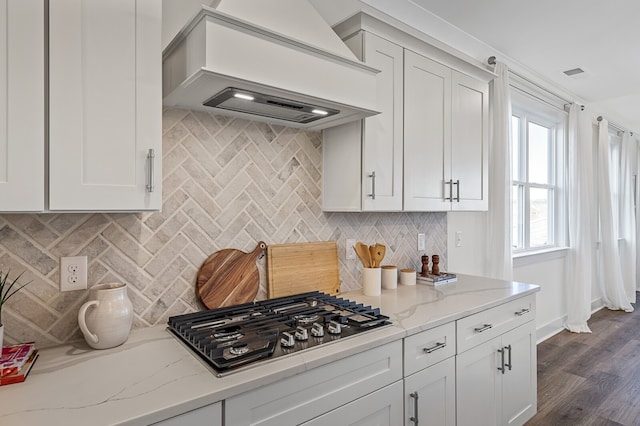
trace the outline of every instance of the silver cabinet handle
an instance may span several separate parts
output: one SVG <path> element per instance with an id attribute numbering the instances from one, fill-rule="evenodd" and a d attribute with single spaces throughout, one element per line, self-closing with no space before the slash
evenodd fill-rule
<path id="1" fill-rule="evenodd" d="M 449 185 L 449 197 L 445 197 L 445 200 L 452 202 L 453 200 L 453 180 L 449 180 L 449 181 L 444 183 L 445 185 Z M 446 192 L 446 189 L 445 190 Z"/>
<path id="2" fill-rule="evenodd" d="M 423 348 L 423 351 L 428 354 L 440 349 L 446 347 L 446 342 L 441 342 L 443 343 L 436 343 L 436 345 L 432 347 L 428 348 Z"/>
<path id="3" fill-rule="evenodd" d="M 502 374 L 505 374 L 505 349 L 503 348 L 499 349 L 498 350 L 498 351 L 501 355 L 501 367 L 498 367 L 498 370 L 501 371 Z"/>
<path id="4" fill-rule="evenodd" d="M 456 182 L 453 182 L 452 185 L 456 185 L 456 196 L 455 200 L 458 202 L 460 202 L 460 180 L 456 180 Z"/>
<path id="5" fill-rule="evenodd" d="M 418 426 L 419 422 L 418 415 L 419 410 L 418 407 L 418 392 L 411 392 L 410 397 L 414 399 L 414 416 L 410 417 L 410 421 L 411 421 L 417 426 Z"/>
<path id="6" fill-rule="evenodd" d="M 154 192 L 154 182 L 155 176 L 154 170 L 155 154 L 154 149 L 149 149 L 147 157 L 148 163 L 148 176 L 146 188 L 149 193 Z"/>
<path id="7" fill-rule="evenodd" d="M 372 172 L 368 177 L 372 178 L 372 193 L 368 195 L 373 199 L 374 201 L 376 197 L 376 191 L 375 187 L 376 179 L 376 173 L 377 172 L 373 171 Z"/>
<path id="8" fill-rule="evenodd" d="M 508 350 L 508 363 L 504 365 L 510 370 L 512 370 L 512 349 L 511 345 L 507 345 L 504 349 Z"/>
<path id="9" fill-rule="evenodd" d="M 522 316 L 530 312 L 530 309 L 526 308 L 521 309 L 521 310 L 514 313 L 517 316 Z"/>
<path id="10" fill-rule="evenodd" d="M 480 333 L 490 329 L 493 327 L 492 324 L 485 324 L 481 327 L 474 328 L 474 330 L 476 333 Z"/>

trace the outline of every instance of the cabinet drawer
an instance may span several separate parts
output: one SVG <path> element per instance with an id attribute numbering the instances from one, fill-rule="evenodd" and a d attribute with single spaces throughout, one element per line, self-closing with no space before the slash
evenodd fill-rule
<path id="1" fill-rule="evenodd" d="M 361 426 L 395 426 L 403 424 L 403 384 L 401 380 L 384 388 L 374 392 L 303 424 L 302 426 L 333 426 L 338 425 Z"/>
<path id="2" fill-rule="evenodd" d="M 461 353 L 475 346 L 488 341 L 506 332 L 527 322 L 535 319 L 535 295 L 530 295 L 506 303 L 461 319 L 456 322 L 457 346 L 457 353 Z"/>
<path id="3" fill-rule="evenodd" d="M 404 339 L 404 375 L 407 376 L 441 361 L 456 354 L 455 323 L 452 322 L 438 327 L 415 334 Z"/>
<path id="4" fill-rule="evenodd" d="M 153 426 L 180 426 L 202 424 L 210 426 L 222 426 L 222 402 L 217 402 L 188 412 L 153 424 Z"/>
<path id="5" fill-rule="evenodd" d="M 334 362 L 230 398 L 225 401 L 225 424 L 237 426 L 251 425 L 276 426 L 300 424 L 401 379 L 402 375 L 402 341 L 396 341 Z"/>

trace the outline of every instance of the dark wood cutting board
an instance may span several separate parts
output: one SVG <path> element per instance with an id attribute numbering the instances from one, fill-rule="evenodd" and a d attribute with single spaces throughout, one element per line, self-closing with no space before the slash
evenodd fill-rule
<path id="1" fill-rule="evenodd" d="M 196 282 L 196 294 L 199 300 L 206 308 L 210 309 L 252 302 L 255 298 L 259 288 L 260 278 L 256 260 L 265 253 L 266 245 L 262 240 L 251 253 L 247 253 L 237 249 L 224 249 L 214 253 L 205 260 L 199 270 Z"/>

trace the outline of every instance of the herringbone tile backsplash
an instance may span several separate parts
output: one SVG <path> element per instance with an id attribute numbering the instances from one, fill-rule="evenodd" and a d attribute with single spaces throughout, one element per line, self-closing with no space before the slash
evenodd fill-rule
<path id="1" fill-rule="evenodd" d="M 83 339 L 77 324 L 77 313 L 90 291 L 59 292 L 59 257 L 64 256 L 88 256 L 89 285 L 117 281 L 127 283 L 135 312 L 134 328 L 165 323 L 169 316 L 201 309 L 194 294 L 195 278 L 199 267 L 209 254 L 224 248 L 237 248 L 250 252 L 261 239 L 268 244 L 336 240 L 339 246 L 342 292 L 359 288 L 361 266 L 357 260 L 343 261 L 346 238 L 353 238 L 367 243 L 380 242 L 388 246 L 384 263 L 420 269 L 420 253 L 416 249 L 416 233 L 427 233 L 427 253 L 441 255 L 441 268 L 446 268 L 446 213 L 323 213 L 321 209 L 322 167 L 322 137 L 319 133 L 178 109 L 165 109 L 163 113 L 163 207 L 161 213 L 121 214 L 34 214 L 0 215 L 0 271 L 11 271 L 11 277 L 26 270 L 21 281 L 34 281 L 7 303 L 3 315 L 6 342 L 35 340 L 40 347 Z M 264 259 L 259 262 L 262 280 L 258 299 L 266 298 L 266 265 Z"/>

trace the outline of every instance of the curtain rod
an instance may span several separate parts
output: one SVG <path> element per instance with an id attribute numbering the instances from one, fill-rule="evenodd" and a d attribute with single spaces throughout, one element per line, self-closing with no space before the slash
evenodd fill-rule
<path id="1" fill-rule="evenodd" d="M 563 97 L 543 86 L 516 72 L 510 69 L 508 71 L 523 80 L 552 95 L 561 100 L 565 102 L 564 109 L 566 111 L 568 111 L 568 108 L 573 102 Z M 490 65 L 496 65 L 496 56 L 490 56 L 486 62 Z M 546 103 L 557 108 L 555 105 L 552 105 L 548 102 L 544 101 Z M 582 111 L 584 109 L 584 105 L 580 105 Z M 542 101 L 542 99 L 535 97 Z"/>
<path id="2" fill-rule="evenodd" d="M 614 122 L 608 121 L 608 125 L 614 129 L 620 132 L 625 132 L 629 131 L 630 135 L 633 136 L 633 132 L 632 132 L 618 124 Z M 604 117 L 602 116 L 598 116 L 597 119 L 598 123 L 602 121 Z"/>

